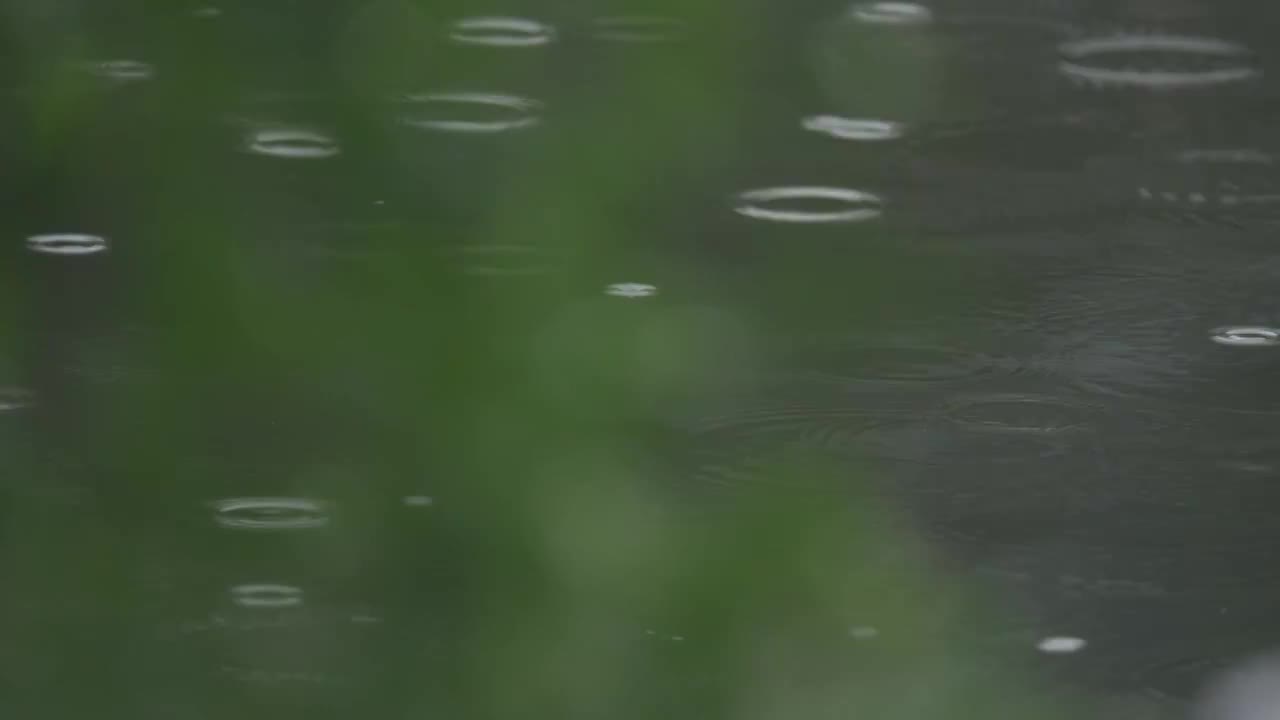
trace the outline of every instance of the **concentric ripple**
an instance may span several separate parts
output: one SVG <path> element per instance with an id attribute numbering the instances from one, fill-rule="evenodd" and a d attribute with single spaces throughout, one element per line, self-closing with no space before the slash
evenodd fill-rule
<path id="1" fill-rule="evenodd" d="M 54 233 L 34 235 L 27 238 L 26 243 L 27 248 L 34 252 L 51 255 L 76 256 L 96 254 L 106 252 L 109 246 L 106 238 L 96 235 L 81 233 Z"/>
<path id="2" fill-rule="evenodd" d="M 853 5 L 849 11 L 849 16 L 858 21 L 868 23 L 890 25 L 914 25 L 931 23 L 933 19 L 933 12 L 926 6 L 918 3 L 897 1 L 881 1 L 860 3 Z"/>
<path id="3" fill-rule="evenodd" d="M 824 134 L 837 139 L 867 142 L 877 142 L 899 139 L 905 133 L 901 123 L 885 120 L 851 118 L 834 115 L 814 115 L 802 119 L 802 127 L 813 132 Z"/>
<path id="4" fill-rule="evenodd" d="M 1090 422 L 1090 408 L 1076 403 L 1047 396 L 1016 393 L 996 393 L 963 398 L 953 401 L 946 411 L 946 416 L 953 421 L 969 427 L 1009 433 L 1054 433 L 1087 428 Z"/>
<path id="5" fill-rule="evenodd" d="M 455 22 L 450 31 L 449 36 L 452 41 L 462 44 L 515 48 L 535 47 L 549 44 L 556 39 L 555 29 L 544 23 L 527 18 L 492 16 L 462 18 Z"/>
<path id="6" fill-rule="evenodd" d="M 877 218 L 882 214 L 882 201 L 878 196 L 868 192 L 846 188 L 814 186 L 782 186 L 750 190 L 739 194 L 735 208 L 736 213 L 753 219 L 784 223 L 818 224 L 863 222 Z"/>
<path id="7" fill-rule="evenodd" d="M 408 95 L 402 101 L 398 120 L 401 124 L 415 129 L 453 133 L 489 135 L 526 129 L 539 124 L 543 104 L 539 101 L 514 95 L 494 93 L 451 92 Z"/>
<path id="8" fill-rule="evenodd" d="M 299 588 L 294 586 L 278 584 L 245 584 L 232 587 L 230 593 L 233 603 L 239 606 L 247 608 L 278 609 L 283 608 L 298 607 L 303 604 L 303 591 Z"/>
<path id="9" fill-rule="evenodd" d="M 243 143 L 247 151 L 255 154 L 286 159 L 326 159 L 339 155 L 341 149 L 336 139 L 325 133 L 313 129 L 277 127 L 256 129 L 250 132 Z"/>
<path id="10" fill-rule="evenodd" d="M 217 500 L 212 503 L 215 523 L 225 528 L 244 530 L 292 530 L 325 527 L 331 521 L 326 504 L 316 500 L 292 497 L 237 497 Z"/>
<path id="11" fill-rule="evenodd" d="M 1161 34 L 1123 33 L 1119 34 L 1075 39 L 1063 43 L 1058 47 L 1061 58 L 1057 69 L 1062 75 L 1075 82 L 1096 87 L 1126 87 L 1156 90 L 1171 90 L 1209 87 L 1252 79 L 1260 75 L 1260 71 L 1250 63 L 1251 52 L 1242 45 L 1216 38 Z"/>
<path id="12" fill-rule="evenodd" d="M 1210 339 L 1217 344 L 1238 347 L 1269 347 L 1280 345 L 1280 330 L 1268 327 L 1252 326 L 1230 326 L 1213 329 Z"/>

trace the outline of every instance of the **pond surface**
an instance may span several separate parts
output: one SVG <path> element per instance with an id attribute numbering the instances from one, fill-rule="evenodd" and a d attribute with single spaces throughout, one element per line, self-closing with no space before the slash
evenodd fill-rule
<path id="1" fill-rule="evenodd" d="M 808 490 L 764 480 L 765 458 L 801 450 L 822 457 L 902 515 L 950 576 L 985 593 L 1002 629 L 987 640 L 1066 691 L 1117 702 L 1124 713 L 1180 713 L 1213 673 L 1280 644 L 1280 310 L 1280 55 L 1273 38 L 1280 10 L 1255 0 L 951 0 L 904 2 L 619 3 L 587 12 L 558 3 L 146 2 L 15 2 L 1 20 L 0 174 L 4 339 L 0 370 L 0 436 L 13 461 L 4 477 L 6 629 L 13 710 L 43 718 L 107 707 L 122 717 L 220 717 L 252 708 L 352 710 L 379 693 L 399 716 L 436 707 L 414 691 L 460 682 L 439 649 L 462 609 L 455 583 L 500 582 L 502 567 L 447 551 L 449 534 L 513 522 L 503 503 L 533 502 L 536 468 L 557 451 L 619 442 L 675 496 L 713 505 L 765 485 L 780 498 Z M 635 641 L 695 645 L 696 632 L 637 623 Z M 892 631 L 872 622 L 845 631 L 859 643 L 881 642 Z"/>

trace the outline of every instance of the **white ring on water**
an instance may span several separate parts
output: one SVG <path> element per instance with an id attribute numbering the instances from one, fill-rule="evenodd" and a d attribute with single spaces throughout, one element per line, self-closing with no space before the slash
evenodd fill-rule
<path id="1" fill-rule="evenodd" d="M 882 200 L 874 194 L 854 189 L 817 186 L 787 186 L 746 191 L 738 195 L 739 203 L 734 210 L 741 215 L 755 219 L 795 223 L 840 223 L 859 222 L 874 219 L 881 215 Z M 835 201 L 852 207 L 827 211 L 788 210 L 771 207 L 767 204 L 787 200 L 826 200 Z"/>
<path id="2" fill-rule="evenodd" d="M 105 252 L 108 248 L 108 241 L 103 237 L 90 234 L 74 233 L 35 234 L 26 239 L 26 245 L 29 250 L 44 254 L 73 256 L 95 254 Z"/>
<path id="3" fill-rule="evenodd" d="M 320 527 L 328 524 L 329 520 L 325 506 L 318 501 L 302 498 L 274 497 L 239 497 L 216 500 L 212 504 L 215 511 L 215 522 L 224 527 L 239 529 L 268 530 L 288 530 Z M 254 513 L 280 513 L 283 517 L 255 517 Z"/>
<path id="4" fill-rule="evenodd" d="M 1241 347 L 1259 347 L 1280 345 L 1280 330 L 1268 327 L 1254 326 L 1227 326 L 1213 329 L 1211 336 L 1211 341 L 1223 345 Z"/>
<path id="5" fill-rule="evenodd" d="M 1232 42 L 1214 38 L 1160 34 L 1120 34 L 1067 41 L 1059 45 L 1058 50 L 1066 58 L 1058 63 L 1059 72 L 1071 79 L 1099 86 L 1123 86 L 1156 89 L 1170 89 L 1207 86 L 1245 80 L 1261 75 L 1255 67 L 1240 65 L 1204 70 L 1155 70 L 1139 68 L 1109 68 L 1086 64 L 1081 61 L 1110 53 L 1155 52 L 1164 53 L 1175 53 L 1212 58 L 1240 58 L 1250 54 L 1248 48 Z"/>
<path id="6" fill-rule="evenodd" d="M 289 159 L 321 159 L 334 157 L 341 152 L 339 145 L 333 137 L 318 131 L 301 128 L 268 128 L 251 131 L 245 143 L 246 150 L 256 154 Z"/>
<path id="7" fill-rule="evenodd" d="M 153 66 L 145 62 L 134 60 L 122 59 L 118 60 L 97 61 L 89 63 L 89 71 L 97 76 L 120 81 L 138 81 L 150 79 L 154 76 L 155 70 Z"/>
<path id="8" fill-rule="evenodd" d="M 303 602 L 303 591 L 299 588 L 293 586 L 278 584 L 246 584 L 233 587 L 230 591 L 234 603 L 242 607 L 255 608 L 279 608 L 300 606 Z"/>
<path id="9" fill-rule="evenodd" d="M 849 15 L 859 21 L 878 24 L 905 25 L 912 25 L 928 23 L 933 20 L 933 13 L 928 7 L 917 3 L 896 1 L 859 3 L 850 8 Z"/>
<path id="10" fill-rule="evenodd" d="M 484 45 L 498 47 L 531 47 L 545 45 L 554 41 L 556 34 L 554 28 L 538 21 L 524 18 L 491 16 L 464 18 L 455 22 L 449 35 L 450 39 L 461 44 Z"/>
<path id="11" fill-rule="evenodd" d="M 653 285 L 644 283 L 626 282 L 624 283 L 615 283 L 608 286 L 605 290 L 606 294 L 617 297 L 630 298 L 641 298 L 653 296 L 657 293 L 657 287 Z"/>
<path id="12" fill-rule="evenodd" d="M 882 120 L 849 118 L 832 115 L 816 115 L 804 118 L 801 125 L 804 129 L 825 134 L 838 139 L 873 142 L 897 139 L 902 137 L 904 131 L 901 123 Z"/>
<path id="13" fill-rule="evenodd" d="M 513 95 L 486 93 L 430 93 L 405 96 L 404 102 L 418 105 L 424 108 L 455 106 L 504 109 L 513 112 L 513 117 L 507 119 L 487 120 L 460 120 L 420 118 L 402 114 L 399 118 L 400 123 L 413 128 L 449 132 L 480 134 L 490 134 L 527 128 L 537 124 L 540 120 L 537 114 L 542 108 L 540 101 Z"/>

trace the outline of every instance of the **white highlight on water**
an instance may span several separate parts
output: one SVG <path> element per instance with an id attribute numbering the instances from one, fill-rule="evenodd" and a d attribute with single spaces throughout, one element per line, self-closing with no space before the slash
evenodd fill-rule
<path id="1" fill-rule="evenodd" d="M 1052 636 L 1044 638 L 1037 643 L 1037 649 L 1041 652 L 1048 654 L 1070 654 L 1078 652 L 1086 647 L 1087 641 L 1079 637 L 1063 636 Z"/>
<path id="2" fill-rule="evenodd" d="M 777 222 L 798 223 L 844 223 L 865 221 L 881 216 L 882 200 L 874 194 L 854 189 L 816 186 L 786 186 L 752 190 L 740 193 L 735 211 L 746 217 Z M 814 210 L 788 209 L 784 203 L 791 200 L 812 201 L 831 201 L 838 206 L 830 210 Z"/>
<path id="3" fill-rule="evenodd" d="M 849 9 L 849 16 L 858 21 L 870 23 L 890 25 L 914 25 L 928 23 L 933 20 L 933 13 L 928 7 L 917 3 L 887 1 L 879 2 L 857 3 Z"/>
<path id="4" fill-rule="evenodd" d="M 650 297 L 656 294 L 657 290 L 656 286 L 648 284 L 628 282 L 626 283 L 617 283 L 609 285 L 605 290 L 606 294 L 617 297 L 630 298 L 639 298 Z"/>
<path id="5" fill-rule="evenodd" d="M 1211 334 L 1211 340 L 1216 343 L 1229 346 L 1248 347 L 1274 346 L 1280 344 L 1280 330 L 1268 327 L 1254 326 L 1228 326 L 1214 329 Z"/>
<path id="6" fill-rule="evenodd" d="M 539 123 L 542 104 L 533 99 L 512 95 L 488 93 L 461 92 L 457 93 L 432 93 L 408 95 L 402 101 L 410 110 L 401 114 L 398 119 L 401 124 L 418 129 L 446 132 L 478 134 L 492 134 L 528 128 Z M 495 109 L 504 111 L 507 116 L 494 119 L 463 119 L 444 117 L 446 113 L 456 112 L 458 108 L 481 112 L 490 112 Z"/>
<path id="7" fill-rule="evenodd" d="M 465 18 L 455 22 L 450 31 L 449 38 L 457 43 L 501 47 L 533 47 L 549 44 L 556 38 L 555 29 L 548 25 L 532 19 L 512 17 L 486 16 Z"/>
<path id="8" fill-rule="evenodd" d="M 329 523 L 329 518 L 325 505 L 318 501 L 304 498 L 288 497 L 237 497 L 217 500 L 212 503 L 215 513 L 214 520 L 220 525 L 227 528 L 255 530 L 289 530 L 321 527 Z"/>
<path id="9" fill-rule="evenodd" d="M 322 159 L 334 157 L 341 152 L 340 147 L 332 136 L 318 131 L 304 128 L 267 128 L 251 131 L 244 144 L 248 151 L 257 154 L 286 159 Z"/>
<path id="10" fill-rule="evenodd" d="M 1159 90 L 1168 90 L 1208 86 L 1250 79 L 1261 74 L 1257 68 L 1244 64 L 1236 64 L 1249 54 L 1249 50 L 1242 45 L 1214 38 L 1162 34 L 1121 34 L 1072 40 L 1059 45 L 1059 52 L 1063 57 L 1058 66 L 1059 72 L 1072 80 L 1099 87 L 1137 87 Z M 1139 67 L 1110 68 L 1091 63 L 1108 54 L 1148 52 L 1160 54 L 1178 54 L 1205 59 L 1220 59 L 1226 63 L 1223 67 L 1200 70 L 1162 70 Z"/>
<path id="11" fill-rule="evenodd" d="M 832 115 L 817 115 L 804 118 L 801 125 L 804 129 L 828 135 L 836 139 L 871 142 L 885 141 L 901 138 L 904 133 L 903 126 L 897 122 L 882 120 L 849 118 Z"/>
<path id="12" fill-rule="evenodd" d="M 233 602 L 241 607 L 254 608 L 269 608 L 274 609 L 300 606 L 303 602 L 303 591 L 295 586 L 276 584 L 246 584 L 233 587 L 230 591 Z"/>
<path id="13" fill-rule="evenodd" d="M 26 238 L 26 245 L 29 250 L 43 254 L 75 256 L 101 253 L 108 250 L 108 242 L 106 238 L 97 235 L 78 233 L 55 233 L 34 235 Z"/>

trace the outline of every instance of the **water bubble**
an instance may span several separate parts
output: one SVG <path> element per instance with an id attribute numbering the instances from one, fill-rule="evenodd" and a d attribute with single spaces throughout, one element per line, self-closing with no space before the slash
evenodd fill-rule
<path id="1" fill-rule="evenodd" d="M 402 499 L 403 505 L 414 507 L 429 507 L 434 505 L 434 497 L 423 495 L 413 495 L 411 496 L 407 496 Z"/>
<path id="2" fill-rule="evenodd" d="M 874 194 L 853 189 L 830 187 L 789 186 L 750 190 L 740 194 L 735 209 L 739 214 L 755 219 L 793 223 L 841 223 L 867 221 L 882 215 L 880 198 Z M 811 209 L 786 206 L 789 201 L 815 201 L 822 205 L 834 205 L 834 207 Z"/>
<path id="3" fill-rule="evenodd" d="M 651 43 L 668 41 L 683 33 L 686 27 L 685 23 L 675 18 L 655 16 L 613 16 L 593 19 L 594 35 L 597 39 L 617 42 L 632 43 Z"/>
<path id="4" fill-rule="evenodd" d="M 1073 40 L 1058 45 L 1062 58 L 1058 66 L 1059 72 L 1073 81 L 1095 87 L 1137 87 L 1149 89 L 1166 90 L 1209 86 L 1251 79 L 1261 74 L 1256 68 L 1241 62 L 1250 52 L 1242 45 L 1214 38 L 1161 34 L 1122 33 L 1118 34 Z M 1104 59 L 1108 56 L 1127 58 L 1145 53 L 1154 58 L 1177 60 L 1178 66 L 1170 68 L 1158 68 L 1145 64 L 1108 67 Z"/>
<path id="5" fill-rule="evenodd" d="M 121 82 L 133 82 L 151 79 L 156 74 L 153 66 L 142 61 L 122 59 L 118 60 L 97 61 L 90 63 L 88 67 L 89 72 L 99 77 Z"/>
<path id="6" fill-rule="evenodd" d="M 43 254 L 60 255 L 86 255 L 104 252 L 108 249 L 108 241 L 103 237 L 89 234 L 75 233 L 36 234 L 26 239 L 26 245 L 29 250 Z"/>
<path id="7" fill-rule="evenodd" d="M 303 591 L 299 588 L 293 586 L 277 584 L 246 584 L 233 587 L 230 591 L 234 603 L 242 607 L 253 608 L 276 608 L 297 607 L 303 604 Z"/>
<path id="8" fill-rule="evenodd" d="M 657 293 L 657 287 L 649 284 L 627 282 L 629 283 L 617 283 L 609 285 L 605 290 L 606 294 L 617 297 L 632 298 L 636 298 L 651 297 Z"/>
<path id="9" fill-rule="evenodd" d="M 1036 647 L 1040 651 L 1047 654 L 1071 654 L 1080 651 L 1087 645 L 1087 641 L 1081 638 L 1066 636 L 1051 636 L 1043 639 L 1038 642 Z"/>
<path id="10" fill-rule="evenodd" d="M 1212 331 L 1211 340 L 1216 343 L 1231 346 L 1243 346 L 1248 347 L 1271 346 L 1280 344 L 1280 330 L 1266 327 L 1231 326 L 1217 328 Z"/>
<path id="11" fill-rule="evenodd" d="M 856 20 L 869 23 L 892 25 L 912 25 L 928 23 L 932 21 L 933 17 L 932 11 L 926 6 L 916 3 L 887 1 L 881 2 L 858 3 L 849 9 L 849 16 Z"/>
<path id="12" fill-rule="evenodd" d="M 267 128 L 251 131 L 245 143 L 246 149 L 252 153 L 280 158 L 297 159 L 321 159 L 333 157 L 340 153 L 340 148 L 337 142 L 332 136 L 318 131 L 302 128 Z"/>
<path id="13" fill-rule="evenodd" d="M 466 92 L 462 93 L 438 93 L 409 95 L 401 102 L 407 110 L 398 117 L 400 124 L 419 129 L 456 133 L 489 134 L 524 129 L 536 125 L 540 120 L 541 102 L 514 95 Z"/>
<path id="14" fill-rule="evenodd" d="M 555 30 L 550 26 L 532 19 L 509 17 L 471 17 L 455 22 L 450 32 L 450 39 L 457 43 L 494 46 L 499 47 L 530 47 L 548 44 L 555 39 Z"/>
<path id="15" fill-rule="evenodd" d="M 242 497 L 222 499 L 214 502 L 215 522 L 226 528 L 257 530 L 288 530 L 320 527 L 328 524 L 329 517 L 324 504 L 312 499 L 279 497 Z"/>
<path id="16" fill-rule="evenodd" d="M 0 412 L 10 412 L 25 409 L 31 406 L 34 402 L 34 393 L 26 389 L 15 387 L 0 387 Z"/>
<path id="17" fill-rule="evenodd" d="M 881 141 L 897 139 L 903 136 L 903 126 L 898 122 L 870 119 L 859 119 L 830 115 L 817 115 L 804 118 L 801 125 L 804 129 L 825 134 L 838 139 L 861 141 Z"/>

